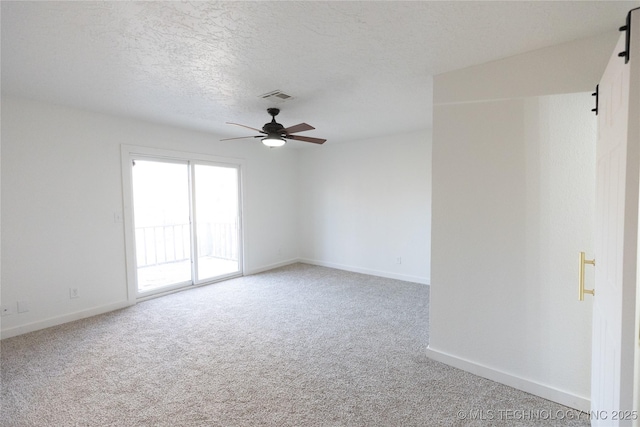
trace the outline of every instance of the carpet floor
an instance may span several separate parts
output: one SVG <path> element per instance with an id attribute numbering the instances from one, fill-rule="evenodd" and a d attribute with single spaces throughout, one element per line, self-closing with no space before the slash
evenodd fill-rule
<path id="1" fill-rule="evenodd" d="M 421 285 L 303 264 L 293 265 L 154 299 L 117 311 L 3 340 L 0 345 L 2 405 L 0 409 L 0 426 L 347 426 L 589 425 L 588 415 L 428 359 L 425 355 L 428 339 L 429 286 Z"/>

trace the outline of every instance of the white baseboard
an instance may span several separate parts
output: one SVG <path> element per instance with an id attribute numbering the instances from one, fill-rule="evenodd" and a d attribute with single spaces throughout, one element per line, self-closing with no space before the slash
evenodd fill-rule
<path id="1" fill-rule="evenodd" d="M 310 259 L 302 258 L 297 261 L 299 262 L 331 268 L 364 274 L 381 277 L 416 283 L 428 285 L 430 284 L 429 278 L 422 277 L 389 272 L 364 268 L 316 260 Z"/>
<path id="2" fill-rule="evenodd" d="M 123 301 L 117 303 L 96 307 L 67 314 L 38 321 L 27 324 L 5 329 L 0 332 L 0 339 L 8 338 L 43 329 L 86 318 L 124 308 L 132 305 L 127 301 Z"/>
<path id="3" fill-rule="evenodd" d="M 299 262 L 303 262 L 297 258 L 287 260 L 276 263 L 263 266 L 252 269 L 247 269 L 244 271 L 244 275 L 251 275 L 259 273 L 277 268 L 282 267 L 293 264 Z"/>
<path id="4" fill-rule="evenodd" d="M 590 399 L 585 397 L 578 396 L 562 390 L 514 375 L 510 374 L 440 351 L 428 347 L 427 354 L 429 358 L 474 374 L 546 399 L 587 413 L 590 411 Z"/>

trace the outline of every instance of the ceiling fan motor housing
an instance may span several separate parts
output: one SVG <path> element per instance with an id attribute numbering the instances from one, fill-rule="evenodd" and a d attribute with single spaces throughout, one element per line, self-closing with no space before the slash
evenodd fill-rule
<path id="1" fill-rule="evenodd" d="M 268 108 L 268 112 L 272 117 L 271 122 L 265 124 L 262 129 L 265 132 L 269 134 L 282 134 L 283 132 L 284 126 L 280 124 L 275 121 L 275 117 L 279 114 L 280 110 L 277 108 Z"/>

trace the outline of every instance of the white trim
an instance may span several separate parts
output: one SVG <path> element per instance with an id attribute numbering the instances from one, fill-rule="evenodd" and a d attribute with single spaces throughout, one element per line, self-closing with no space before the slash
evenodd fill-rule
<path id="1" fill-rule="evenodd" d="M 245 275 L 251 275 L 256 274 L 267 271 L 277 268 L 282 267 L 300 262 L 305 262 L 297 258 L 293 258 L 288 260 L 268 265 L 245 271 Z"/>
<path id="2" fill-rule="evenodd" d="M 92 308 L 79 311 L 38 321 L 2 330 L 1 333 L 1 339 L 8 338 L 47 328 L 64 324 L 70 322 L 83 319 L 128 307 L 132 305 L 127 301 L 120 302 Z"/>
<path id="3" fill-rule="evenodd" d="M 300 262 L 320 266 L 364 274 L 381 277 L 404 281 L 428 285 L 430 285 L 430 279 L 426 277 L 415 276 L 383 271 L 364 268 L 316 260 L 302 258 L 298 260 Z"/>
<path id="4" fill-rule="evenodd" d="M 244 159 L 232 157 L 225 157 L 193 152 L 161 149 L 152 147 L 130 145 L 122 144 L 121 147 L 122 152 L 126 152 L 129 154 L 138 155 L 153 158 L 163 158 L 169 160 L 194 160 L 214 163 L 218 163 L 236 165 L 243 165 L 246 163 Z"/>
<path id="5" fill-rule="evenodd" d="M 133 200 L 132 181 L 131 158 L 133 148 L 122 144 L 121 149 L 121 172 L 122 178 L 123 210 L 124 239 L 125 243 L 125 260 L 127 295 L 127 299 L 130 304 L 135 304 L 137 291 L 136 280 L 136 266 L 135 243 L 134 238 L 135 234 L 133 216 Z"/>
<path id="6" fill-rule="evenodd" d="M 500 383 L 575 409 L 588 413 L 590 410 L 590 399 L 586 397 L 580 396 L 543 384 L 511 374 L 462 358 L 428 347 L 426 351 L 426 356 L 431 359 Z"/>

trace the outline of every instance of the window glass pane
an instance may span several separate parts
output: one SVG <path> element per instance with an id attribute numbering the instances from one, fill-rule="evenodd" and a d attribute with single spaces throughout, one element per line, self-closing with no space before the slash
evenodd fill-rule
<path id="1" fill-rule="evenodd" d="M 132 171 L 136 252 L 138 283 L 138 292 L 146 292 L 170 285 L 191 281 L 191 258 L 189 190 L 189 164 L 142 160 L 135 160 Z"/>
<path id="2" fill-rule="evenodd" d="M 197 278 L 198 282 L 239 271 L 239 249 L 238 168 L 200 164 L 195 164 L 195 215 L 197 238 Z"/>

